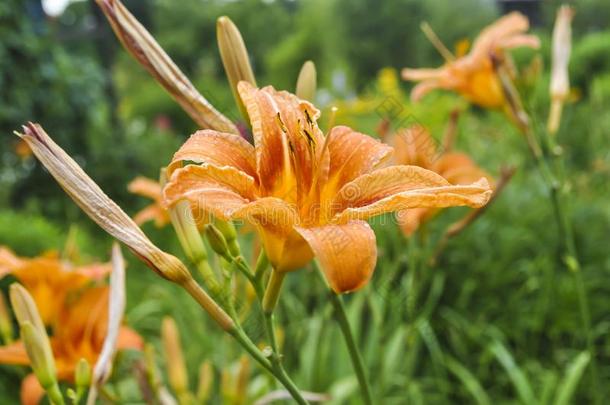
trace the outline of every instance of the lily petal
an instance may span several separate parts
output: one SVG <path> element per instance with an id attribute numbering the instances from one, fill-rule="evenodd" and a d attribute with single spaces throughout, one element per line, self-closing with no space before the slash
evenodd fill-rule
<path id="1" fill-rule="evenodd" d="M 38 381 L 37 377 L 33 373 L 27 375 L 24 379 L 21 384 L 21 391 L 20 393 L 21 405 L 39 405 L 40 402 L 45 395 L 45 391 Z"/>
<path id="2" fill-rule="evenodd" d="M 337 126 L 332 129 L 329 135 L 328 144 L 328 148 L 330 155 L 329 182 L 339 188 L 348 182 L 353 180 L 359 176 L 370 172 L 390 157 L 393 152 L 393 148 L 367 135 L 357 132 L 346 126 Z"/>
<path id="3" fill-rule="evenodd" d="M 415 166 L 394 166 L 377 170 L 371 174 L 363 176 L 345 185 L 340 191 L 333 204 L 338 214 L 334 217 L 334 222 L 344 222 L 350 219 L 365 219 L 375 215 L 417 207 L 446 207 L 467 205 L 473 207 L 480 207 L 487 202 L 492 192 L 488 183 L 484 178 L 477 182 L 470 185 L 456 186 L 450 184 L 446 179 L 431 171 Z"/>
<path id="4" fill-rule="evenodd" d="M 159 205 L 155 204 L 152 204 L 139 211 L 134 215 L 133 220 L 137 225 L 141 225 L 149 221 L 155 220 L 155 227 L 161 228 L 169 222 L 169 216 L 165 210 Z"/>
<path id="5" fill-rule="evenodd" d="M 23 343 L 19 341 L 4 346 L 0 346 L 0 364 L 21 365 L 26 365 L 30 364 L 30 361 Z"/>
<path id="6" fill-rule="evenodd" d="M 17 256 L 9 249 L 5 247 L 1 246 L 0 249 L 0 278 L 1 278 L 12 271 L 23 263 L 23 260 Z"/>
<path id="7" fill-rule="evenodd" d="M 439 174 L 452 184 L 455 185 L 461 184 L 462 185 L 472 183 L 484 177 L 493 187 L 493 180 L 491 176 L 477 166 L 473 160 L 466 154 L 458 152 L 452 152 L 445 154 L 434 163 L 432 170 Z"/>
<path id="8" fill-rule="evenodd" d="M 182 166 L 182 161 L 192 161 L 198 163 L 207 163 L 219 166 L 230 166 L 243 172 L 256 179 L 257 177 L 254 147 L 243 138 L 238 135 L 209 130 L 200 130 L 191 135 L 190 137 L 173 156 L 172 161 L 168 167 L 167 172 L 169 178 L 177 168 Z"/>
<path id="9" fill-rule="evenodd" d="M 377 258 L 376 237 L 370 226 L 365 221 L 351 221 L 345 224 L 335 225 L 327 225 L 319 227 L 306 228 L 294 227 L 309 244 L 320 263 L 326 278 L 331 288 L 338 293 L 350 292 L 358 289 L 367 284 L 373 273 Z"/>
<path id="10" fill-rule="evenodd" d="M 134 179 L 128 184 L 128 191 L 131 193 L 146 197 L 156 201 L 159 201 L 161 197 L 161 187 L 158 182 L 148 178 L 141 176 L 139 176 Z"/>
<path id="11" fill-rule="evenodd" d="M 247 109 L 252 127 L 255 145 L 258 173 L 261 184 L 266 193 L 288 199 L 283 193 L 303 193 L 307 192 L 312 182 L 317 158 L 322 151 L 324 140 L 323 135 L 317 126 L 317 120 L 320 114 L 318 110 L 310 103 L 284 91 L 277 91 L 271 86 L 259 89 L 246 82 L 239 82 L 238 89 L 241 97 Z M 291 184 L 291 178 L 299 179 L 295 184 Z"/>
<path id="12" fill-rule="evenodd" d="M 490 52 L 500 48 L 504 39 L 525 32 L 529 29 L 529 22 L 526 16 L 518 12 L 512 12 L 497 20 L 492 24 L 483 29 L 473 44 L 472 49 L 468 57 L 473 62 L 488 58 Z"/>
<path id="13" fill-rule="evenodd" d="M 164 188 L 164 202 L 166 206 L 172 206 L 181 200 L 190 200 L 192 210 L 197 220 L 202 216 L 210 213 L 224 220 L 228 220 L 235 211 L 254 199 L 254 178 L 230 166 L 221 167 L 210 164 L 201 166 L 191 165 L 176 170 Z"/>
<path id="14" fill-rule="evenodd" d="M 438 209 L 432 208 L 415 208 L 411 209 L 403 210 L 397 213 L 396 217 L 398 224 L 403 232 L 407 236 L 411 236 L 418 228 L 438 211 Z"/>
<path id="15" fill-rule="evenodd" d="M 265 197 L 248 204 L 237 210 L 233 214 L 233 219 L 240 219 L 252 224 L 256 227 L 265 248 L 265 251 L 269 260 L 277 271 L 288 271 L 294 269 L 305 263 L 288 263 L 284 257 L 285 247 L 290 239 L 293 245 L 297 245 L 295 238 L 291 238 L 293 231 L 293 226 L 298 223 L 299 217 L 295 206 L 289 204 L 281 199 L 273 197 Z"/>
<path id="16" fill-rule="evenodd" d="M 398 130 L 391 141 L 395 147 L 395 153 L 392 160 L 398 164 L 420 166 L 425 168 L 429 168 L 434 160 L 438 157 L 437 146 L 438 142 L 432 137 L 427 129 L 420 125 L 414 125 L 410 127 Z"/>

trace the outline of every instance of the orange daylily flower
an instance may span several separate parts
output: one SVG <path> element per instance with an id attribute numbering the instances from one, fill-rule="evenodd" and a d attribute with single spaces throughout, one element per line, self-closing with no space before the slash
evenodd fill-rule
<path id="1" fill-rule="evenodd" d="M 146 177 L 138 176 L 128 184 L 128 189 L 130 192 L 153 200 L 153 203 L 149 205 L 137 213 L 133 218 L 134 222 L 139 225 L 149 221 L 154 220 L 156 227 L 160 228 L 166 225 L 170 222 L 169 214 L 161 204 L 162 194 L 162 189 L 159 183 Z"/>
<path id="2" fill-rule="evenodd" d="M 52 335 L 50 339 L 57 370 L 58 379 L 71 382 L 74 380 L 74 374 L 77 363 L 82 358 L 86 359 L 90 364 L 95 364 L 102 347 L 106 333 L 108 321 L 108 308 L 109 290 L 108 286 L 88 288 L 71 301 L 65 303 L 60 310 L 57 321 L 52 325 Z M 30 361 L 22 342 L 19 341 L 0 348 L 0 364 L 28 365 Z M 33 374 L 24 379 L 22 383 L 21 396 L 23 404 L 37 404 L 44 393 Z M 142 339 L 136 332 L 126 327 L 122 327 L 120 331 L 117 345 L 118 349 L 142 349 Z M 45 309 L 37 303 L 39 311 Z"/>
<path id="3" fill-rule="evenodd" d="M 415 125 L 409 128 L 398 130 L 391 138 L 389 143 L 393 145 L 396 151 L 393 160 L 394 164 L 401 165 L 416 165 L 434 172 L 438 174 L 454 185 L 466 185 L 483 178 L 493 185 L 493 179 L 483 170 L 465 153 L 451 151 L 451 141 L 443 142 L 444 150 L 438 150 L 436 142 L 425 128 L 419 125 Z M 418 229 L 420 225 L 432 218 L 439 210 L 435 207 L 420 207 L 399 212 L 397 216 L 399 224 L 405 235 L 410 236 Z"/>
<path id="4" fill-rule="evenodd" d="M 0 278 L 10 274 L 16 278 L 30 293 L 37 305 L 44 324 L 49 325 L 55 321 L 69 294 L 76 291 L 92 282 L 102 280 L 111 270 L 111 265 L 107 263 L 95 263 L 84 266 L 75 266 L 61 259 L 54 253 L 34 258 L 22 258 L 18 257 L 6 247 L 0 247 Z"/>
<path id="5" fill-rule="evenodd" d="M 457 92 L 474 104 L 487 108 L 502 108 L 505 104 L 505 99 L 500 82 L 494 69 L 494 60 L 502 60 L 505 50 L 523 46 L 533 48 L 538 48 L 540 44 L 537 36 L 525 34 L 529 27 L 529 20 L 519 12 L 513 12 L 504 16 L 484 29 L 475 41 L 470 52 L 464 56 L 454 59 L 447 60 L 446 64 L 439 68 L 412 69 L 408 68 L 403 69 L 402 76 L 405 80 L 421 82 L 416 85 L 411 94 L 413 100 L 418 100 L 433 89 L 440 88 Z"/>
<path id="6" fill-rule="evenodd" d="M 423 168 L 412 166 L 379 167 L 392 154 L 392 148 L 370 137 L 343 126 L 333 127 L 325 137 L 316 124 L 320 113 L 312 104 L 284 91 L 276 91 L 272 86 L 259 89 L 245 82 L 239 82 L 238 90 L 250 117 L 255 146 L 236 135 L 209 130 L 197 131 L 177 152 L 168 168 L 169 180 L 164 189 L 165 204 L 171 206 L 184 199 L 188 199 L 194 212 L 211 213 L 224 220 L 241 219 L 253 224 L 261 237 L 267 256 L 276 271 L 287 272 L 303 266 L 316 255 L 331 287 L 337 292 L 353 291 L 365 285 L 373 273 L 377 254 L 375 235 L 365 219 L 379 214 L 418 207 L 441 207 L 463 205 L 478 207 L 486 203 L 491 192 L 486 180 L 463 186 L 454 186 L 437 174 Z M 199 163 L 183 166 L 184 161 Z"/>

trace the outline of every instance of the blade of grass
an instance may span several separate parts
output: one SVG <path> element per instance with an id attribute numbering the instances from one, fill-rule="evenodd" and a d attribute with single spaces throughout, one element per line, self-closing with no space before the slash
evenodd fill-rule
<path id="1" fill-rule="evenodd" d="M 558 387 L 558 388 L 554 403 L 556 405 L 564 405 L 572 403 L 572 398 L 587 366 L 589 365 L 591 358 L 589 351 L 583 351 L 573 360 L 567 365 L 565 374 Z"/>
<path id="2" fill-rule="evenodd" d="M 445 357 L 445 365 L 448 371 L 452 373 L 457 378 L 458 378 L 465 388 L 473 398 L 478 405 L 491 405 L 491 400 L 475 376 L 463 365 L 452 357 L 447 355 Z"/>
<path id="3" fill-rule="evenodd" d="M 512 355 L 504 345 L 499 340 L 494 340 L 489 346 L 490 351 L 504 368 L 508 374 L 508 375 L 516 390 L 521 402 L 528 405 L 537 403 L 531 386 L 525 374 L 516 363 Z"/>

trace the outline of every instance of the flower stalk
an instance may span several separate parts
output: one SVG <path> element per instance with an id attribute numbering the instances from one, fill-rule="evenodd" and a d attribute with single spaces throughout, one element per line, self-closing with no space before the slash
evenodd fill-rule
<path id="1" fill-rule="evenodd" d="M 361 353 L 356 343 L 349 321 L 343 301 L 340 295 L 329 288 L 328 295 L 334 310 L 335 318 L 343 336 L 359 385 L 363 401 L 367 405 L 374 405 L 369 382 Z M 323 282 L 328 287 L 317 261 L 313 260 L 313 264 L 315 271 Z"/>

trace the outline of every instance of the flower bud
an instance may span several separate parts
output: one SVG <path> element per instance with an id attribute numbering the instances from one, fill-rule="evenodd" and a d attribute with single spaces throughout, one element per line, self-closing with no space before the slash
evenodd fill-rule
<path id="1" fill-rule="evenodd" d="M 207 403 L 211 393 L 211 388 L 214 378 L 214 376 L 211 363 L 208 361 L 204 361 L 201 365 L 199 371 L 199 381 L 197 393 L 197 399 L 199 403 Z"/>
<path id="2" fill-rule="evenodd" d="M 560 123 L 563 104 L 568 97 L 569 93 L 569 77 L 568 68 L 571 50 L 571 22 L 575 11 L 571 7 L 563 5 L 558 10 L 553 32 L 552 47 L 552 66 L 550 88 L 551 105 L 547 128 L 549 133 L 553 134 L 557 132 Z"/>
<path id="3" fill-rule="evenodd" d="M 248 121 L 248 115 L 245 107 L 237 90 L 237 84 L 241 81 L 245 81 L 256 87 L 256 81 L 250 63 L 246 47 L 240 32 L 233 22 L 227 16 L 223 16 L 217 19 L 217 37 L 218 45 L 221 57 L 230 86 L 242 116 Z"/>
<path id="4" fill-rule="evenodd" d="M 95 182 L 83 171 L 73 159 L 54 142 L 38 124 L 30 123 L 24 127 L 24 134 L 16 134 L 28 143 L 39 160 L 80 208 L 105 231 L 123 243 L 153 270 L 163 277 L 180 284 L 191 278 L 190 274 L 184 265 L 175 257 L 161 250 L 153 244 L 127 214 L 99 188 Z"/>
<path id="5" fill-rule="evenodd" d="M 205 311 L 225 330 L 232 330 L 234 323 L 225 311 L 199 287 L 183 263 L 174 256 L 161 250 L 152 243 L 128 215 L 95 184 L 70 156 L 58 146 L 38 124 L 29 123 L 24 128 L 24 134 L 16 133 L 29 144 L 38 159 L 52 175 L 64 190 L 85 213 L 105 231 L 123 243 L 154 271 L 162 277 L 180 285 L 191 294 Z"/>
<path id="6" fill-rule="evenodd" d="M 232 261 L 232 257 L 229 253 L 229 251 L 226 239 L 216 226 L 212 224 L 210 224 L 205 227 L 205 233 L 208 241 L 213 250 L 219 255 L 228 261 Z"/>
<path id="7" fill-rule="evenodd" d="M 297 81 L 295 94 L 300 98 L 308 101 L 313 102 L 314 101 L 317 85 L 317 77 L 315 65 L 312 61 L 306 61 L 303 65 L 300 71 Z"/>
<path id="8" fill-rule="evenodd" d="M 571 50 L 571 23 L 574 13 L 573 8 L 564 5 L 559 8 L 553 31 L 552 46 L 552 68 L 550 88 L 550 94 L 552 98 L 558 98 L 565 100 L 569 94 L 569 81 L 568 68 Z"/>
<path id="9" fill-rule="evenodd" d="M 196 263 L 208 260 L 208 255 L 204 244 L 192 214 L 190 205 L 188 201 L 184 200 L 177 203 L 173 206 L 169 208 L 169 212 L 172 224 L 184 251 L 190 261 Z"/>
<path id="10" fill-rule="evenodd" d="M 181 346 L 179 332 L 174 320 L 169 317 L 165 317 L 162 322 L 161 334 L 166 362 L 169 381 L 170 385 L 179 397 L 188 391 L 188 376 Z"/>
<path id="11" fill-rule="evenodd" d="M 75 383 L 78 390 L 85 389 L 89 387 L 91 383 L 91 368 L 88 362 L 85 358 L 81 358 L 77 364 L 75 372 Z"/>
<path id="12" fill-rule="evenodd" d="M 35 303 L 32 297 L 24 287 L 17 283 L 13 283 L 10 287 L 9 293 L 12 306 L 17 320 L 20 325 L 28 321 L 33 326 L 40 331 L 45 331 L 45 328 Z"/>
<path id="13" fill-rule="evenodd" d="M 226 117 L 214 108 L 197 90 L 159 45 L 152 36 L 134 17 L 119 0 L 95 0 L 109 21 L 115 33 L 125 48 L 168 92 L 202 129 L 213 129 L 223 132 L 239 134 L 237 127 Z"/>
<path id="14" fill-rule="evenodd" d="M 47 391 L 52 403 L 63 404 L 63 400 L 57 386 L 56 368 L 51 348 L 46 331 L 37 329 L 30 321 L 24 321 L 20 326 L 21 337 L 23 342 L 34 373 L 41 386 Z"/>
<path id="15" fill-rule="evenodd" d="M 224 236 L 230 253 L 233 257 L 237 257 L 241 254 L 239 245 L 237 241 L 237 233 L 236 229 L 234 225 L 231 221 L 224 221 L 220 219 L 216 218 L 214 224 L 223 236 Z"/>
<path id="16" fill-rule="evenodd" d="M 237 372 L 236 385 L 235 389 L 236 397 L 242 400 L 241 404 L 246 402 L 247 394 L 247 389 L 250 378 L 250 365 L 249 358 L 245 355 L 241 356 Z"/>

